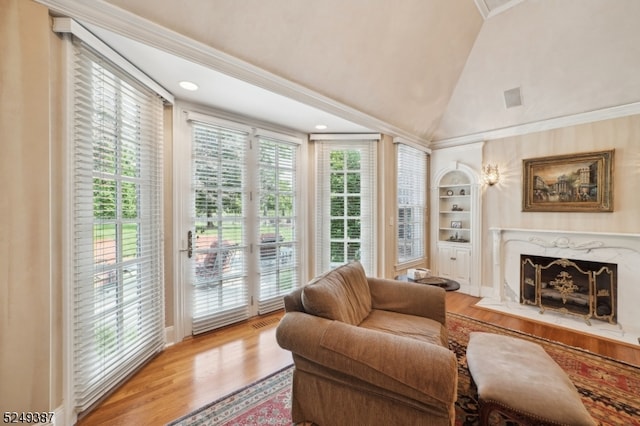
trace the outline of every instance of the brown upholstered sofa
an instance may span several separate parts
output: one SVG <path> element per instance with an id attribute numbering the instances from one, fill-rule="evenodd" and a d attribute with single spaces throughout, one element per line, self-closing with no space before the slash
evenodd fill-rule
<path id="1" fill-rule="evenodd" d="M 433 286 L 367 277 L 360 263 L 353 261 L 316 278 L 303 288 L 294 291 L 285 297 L 285 314 L 277 329 L 277 340 L 280 346 L 292 352 L 295 367 L 293 379 L 292 418 L 294 422 L 312 422 L 320 426 L 361 425 L 454 425 L 457 393 L 457 364 L 455 355 L 448 347 L 444 290 Z"/>

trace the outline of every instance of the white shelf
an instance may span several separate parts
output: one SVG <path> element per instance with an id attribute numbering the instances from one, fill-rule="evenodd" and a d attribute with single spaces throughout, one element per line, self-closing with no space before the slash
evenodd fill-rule
<path id="1" fill-rule="evenodd" d="M 461 163 L 455 162 L 451 168 L 446 168 L 436 174 L 435 179 L 436 186 L 432 188 L 432 193 L 435 213 L 433 228 L 436 250 L 436 262 L 434 266 L 438 274 L 458 281 L 461 285 L 461 291 L 476 296 L 480 294 L 479 278 L 481 274 L 478 259 L 480 241 L 477 237 L 481 224 L 479 218 L 481 211 L 479 207 L 479 187 L 477 174 L 467 166 Z"/>
<path id="2" fill-rule="evenodd" d="M 446 188 L 463 188 L 468 187 L 471 185 L 468 183 L 461 183 L 456 184 L 442 184 L 441 187 Z"/>
<path id="3" fill-rule="evenodd" d="M 471 187 L 467 177 L 462 175 L 457 172 L 452 172 L 451 174 L 444 176 L 438 188 L 439 202 L 438 210 L 439 214 L 438 241 L 457 244 L 468 244 L 471 236 L 470 222 L 471 204 Z M 453 222 L 459 222 L 460 227 L 453 227 L 449 225 Z"/>
<path id="4" fill-rule="evenodd" d="M 442 240 L 438 242 L 439 246 L 449 246 L 466 247 L 470 247 L 470 241 L 466 241 L 446 240 Z"/>

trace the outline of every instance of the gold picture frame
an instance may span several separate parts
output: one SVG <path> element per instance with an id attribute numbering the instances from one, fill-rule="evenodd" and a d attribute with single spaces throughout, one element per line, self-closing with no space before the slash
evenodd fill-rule
<path id="1" fill-rule="evenodd" d="M 614 150 L 543 157 L 523 160 L 523 185 L 522 212 L 613 212 L 613 172 Z"/>

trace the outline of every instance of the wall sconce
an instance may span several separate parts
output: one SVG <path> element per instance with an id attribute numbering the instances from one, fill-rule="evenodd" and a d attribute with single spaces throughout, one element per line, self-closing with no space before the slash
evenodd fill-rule
<path id="1" fill-rule="evenodd" d="M 500 175 L 499 174 L 499 170 L 498 165 L 494 165 L 488 164 L 483 169 L 483 176 L 484 180 L 488 185 L 492 186 L 498 183 Z"/>

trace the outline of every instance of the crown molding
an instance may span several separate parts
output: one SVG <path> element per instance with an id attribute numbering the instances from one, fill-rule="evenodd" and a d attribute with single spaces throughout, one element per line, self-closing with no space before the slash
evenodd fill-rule
<path id="1" fill-rule="evenodd" d="M 456 137 L 437 140 L 431 142 L 430 147 L 434 149 L 439 149 L 468 144 L 483 141 L 523 135 L 537 132 L 544 131 L 605 120 L 640 114 L 640 102 L 626 104 L 570 115 L 496 129 Z"/>
<path id="2" fill-rule="evenodd" d="M 382 138 L 382 134 L 365 133 L 361 134 L 309 134 L 309 140 L 332 141 L 354 141 L 371 140 L 380 141 Z"/>
<path id="3" fill-rule="evenodd" d="M 490 8 L 486 1 L 487 0 L 474 0 L 476 5 L 484 20 L 486 20 L 503 12 L 511 8 L 524 1 L 525 0 L 511 0 L 507 1 L 501 5 L 493 8 Z"/>
<path id="4" fill-rule="evenodd" d="M 140 70 L 133 64 L 124 58 L 117 52 L 108 46 L 71 18 L 61 17 L 54 17 L 52 28 L 54 32 L 62 34 L 72 34 L 97 51 L 104 57 L 108 59 L 134 77 L 141 83 L 161 97 L 167 102 L 173 104 L 175 99 L 172 94 Z"/>
<path id="5" fill-rule="evenodd" d="M 134 14 L 102 1 L 52 0 L 35 0 L 49 8 L 52 12 L 95 25 L 153 47 L 218 71 L 235 78 L 319 109 L 373 130 L 393 136 L 400 136 L 419 144 L 427 145 L 428 141 L 382 120 L 376 118 L 267 71 L 196 40 L 187 37 Z"/>

